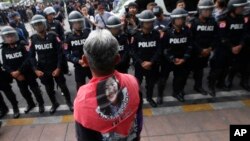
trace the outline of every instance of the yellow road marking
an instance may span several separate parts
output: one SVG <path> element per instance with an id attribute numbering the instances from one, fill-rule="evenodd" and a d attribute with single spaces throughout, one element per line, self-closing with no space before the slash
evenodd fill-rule
<path id="1" fill-rule="evenodd" d="M 21 119 L 11 119 L 7 120 L 6 126 L 7 125 L 8 126 L 12 126 L 25 125 L 29 125 L 33 124 L 35 118 L 23 118 Z"/>
<path id="2" fill-rule="evenodd" d="M 206 111 L 213 110 L 213 107 L 209 104 L 195 104 L 193 105 L 186 105 L 182 106 L 183 111 L 186 112 L 191 112 L 202 111 Z"/>
<path id="3" fill-rule="evenodd" d="M 66 116 L 62 116 L 62 121 L 60 122 L 64 123 L 73 122 L 74 120 L 74 119 L 73 115 L 64 115 Z"/>
<path id="4" fill-rule="evenodd" d="M 250 107 L 250 99 L 246 100 L 242 100 L 242 101 L 246 106 Z"/>
<path id="5" fill-rule="evenodd" d="M 150 108 L 145 108 L 147 109 L 143 109 L 143 115 L 146 116 L 152 116 L 153 114 L 152 109 Z"/>

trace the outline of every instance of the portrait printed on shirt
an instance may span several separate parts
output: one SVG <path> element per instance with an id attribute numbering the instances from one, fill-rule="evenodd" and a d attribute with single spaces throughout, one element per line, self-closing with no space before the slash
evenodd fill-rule
<path id="1" fill-rule="evenodd" d="M 100 117 L 104 119 L 105 120 L 113 120 L 113 126 L 116 126 L 121 120 L 126 119 L 129 114 L 130 114 L 130 110 L 126 111 L 126 109 L 128 106 L 129 99 L 128 95 L 128 91 L 126 87 L 121 87 L 119 81 L 113 76 L 101 81 L 97 84 L 97 101 L 98 107 L 97 105 L 96 111 Z M 120 134 L 115 132 L 111 132 L 103 134 L 102 133 L 103 139 L 103 141 L 131 141 L 135 138 L 136 138 L 138 127 L 136 119 L 135 120 L 131 128 L 129 136 L 126 137 Z"/>
<path id="2" fill-rule="evenodd" d="M 128 92 L 126 86 L 125 88 L 121 88 L 119 83 L 117 79 L 113 76 L 99 82 L 97 86 L 97 102 L 98 106 L 96 110 L 96 111 L 100 117 L 106 120 L 113 120 L 119 117 L 120 117 L 124 116 L 124 112 L 128 104 Z"/>

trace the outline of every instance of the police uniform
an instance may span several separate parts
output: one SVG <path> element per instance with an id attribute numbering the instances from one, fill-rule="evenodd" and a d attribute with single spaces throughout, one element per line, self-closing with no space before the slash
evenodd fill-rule
<path id="1" fill-rule="evenodd" d="M 169 28 L 166 29 L 165 32 L 163 39 L 164 43 L 163 47 L 163 53 L 166 64 L 162 66 L 163 71 L 161 72 L 165 72 L 161 78 L 166 80 L 168 77 L 170 72 L 173 71 L 174 76 L 173 81 L 173 96 L 179 100 L 179 101 L 184 102 L 184 89 L 186 82 L 188 74 L 188 62 L 191 55 L 192 48 L 192 44 L 191 33 L 188 27 L 184 26 L 180 27 L 180 31 L 178 31 L 174 28 L 173 23 L 172 23 Z M 185 18 L 187 15 L 185 10 L 183 9 L 176 9 L 171 13 L 174 22 L 175 16 L 179 18 L 180 17 Z M 177 58 L 180 59 L 184 59 L 184 63 L 176 66 L 175 62 Z"/>
<path id="2" fill-rule="evenodd" d="M 2 65 L 0 62 L 0 90 L 3 91 L 3 92 L 8 100 L 9 100 L 13 108 L 14 114 L 13 118 L 18 118 L 19 116 L 18 101 L 17 101 L 15 93 L 14 93 L 10 84 L 12 83 L 12 79 L 10 75 L 6 72 L 1 69 Z M 0 94 L 0 118 L 1 118 L 7 114 L 9 110 L 5 102 L 4 101 L 1 91 Z"/>
<path id="3" fill-rule="evenodd" d="M 16 78 L 17 84 L 18 86 L 23 97 L 24 97 L 28 104 L 28 106 L 26 113 L 31 109 L 35 107 L 35 104 L 32 97 L 32 94 L 29 89 L 30 88 L 34 95 L 39 105 L 39 107 L 43 107 L 43 109 L 42 113 L 44 111 L 43 105 L 44 107 L 44 103 L 39 86 L 36 80 L 36 77 L 34 73 L 31 68 L 28 53 L 26 50 L 25 46 L 19 42 L 17 42 L 14 48 L 11 48 L 8 44 L 4 44 L 3 47 L 2 51 L 3 63 L 3 68 L 9 73 L 13 72 L 14 71 L 20 71 L 23 76 L 24 74 L 25 80 L 21 81 L 17 79 Z"/>
<path id="4" fill-rule="evenodd" d="M 195 81 L 194 88 L 194 90 L 201 94 L 205 95 L 208 93 L 204 89 L 202 85 L 203 75 L 203 69 L 208 66 L 209 56 L 210 58 L 210 52 L 217 46 L 218 46 L 219 39 L 218 34 L 218 27 L 217 23 L 213 17 L 204 17 L 203 19 L 202 14 L 203 10 L 210 10 L 212 15 L 212 11 L 214 7 L 214 3 L 212 1 L 208 0 L 203 0 L 198 3 L 198 7 L 199 15 L 195 16 L 190 22 L 189 27 L 192 33 L 193 45 L 193 51 L 192 56 L 190 60 L 190 65 L 192 73 L 193 71 L 193 76 Z M 210 50 L 209 54 L 208 54 L 204 56 L 202 53 L 204 49 L 206 49 Z M 199 17 L 201 15 L 202 19 Z"/>
<path id="5" fill-rule="evenodd" d="M 153 8 L 153 10 L 154 14 L 157 18 L 154 23 L 154 29 L 159 31 L 162 34 L 165 29 L 169 27 L 171 21 L 170 17 L 165 17 L 163 14 L 163 9 L 159 6 L 157 6 Z M 165 73 L 163 68 L 164 68 L 166 63 L 165 62 L 163 54 L 163 52 L 161 52 L 159 62 L 159 75 L 160 73 L 158 84 L 158 93 L 157 104 L 161 105 L 163 102 L 163 92 L 165 87 L 166 79 L 167 78 L 163 78 Z M 166 42 L 164 41 L 162 40 L 162 42 Z"/>
<path id="6" fill-rule="evenodd" d="M 64 41 L 64 29 L 60 22 L 60 21 L 54 19 L 52 22 L 49 22 L 47 19 L 47 31 L 53 31 L 58 34 L 58 38 L 59 37 L 61 41 Z M 65 56 L 65 54 L 63 54 L 62 61 L 62 70 L 64 74 L 70 74 L 70 73 L 67 60 Z M 48 7 L 46 8 L 45 8 L 43 12 L 44 12 L 45 16 L 51 14 L 56 14 L 56 12 L 53 7 Z"/>
<path id="7" fill-rule="evenodd" d="M 48 22 L 47 20 L 47 30 L 49 31 L 53 31 L 58 34 L 59 37 L 63 42 L 64 38 L 64 29 L 60 22 L 57 20 L 53 20 L 52 22 Z"/>
<path id="8" fill-rule="evenodd" d="M 242 51 L 243 53 L 243 61 L 245 60 L 249 60 L 250 58 L 250 9 L 247 9 L 244 14 L 245 27 L 246 36 L 244 40 L 244 46 Z M 244 81 L 241 82 L 241 85 L 245 90 L 250 91 L 249 79 L 250 73 L 250 65 L 249 61 L 246 61 L 246 66 L 245 70 L 246 75 L 244 77 Z"/>
<path id="9" fill-rule="evenodd" d="M 20 80 L 16 78 L 16 81 L 22 95 L 25 99 L 26 100 L 28 105 L 26 110 L 23 112 L 27 113 L 36 106 L 33 100 L 32 95 L 29 89 L 29 87 L 34 94 L 39 105 L 39 112 L 42 113 L 44 112 L 44 103 L 43 99 L 41 95 L 41 91 L 36 80 L 35 74 L 34 73 L 31 68 L 28 52 L 25 47 L 25 44 L 21 44 L 23 43 L 19 40 L 16 30 L 11 27 L 7 26 L 2 29 L 1 33 L 4 40 L 3 47 L 2 45 L 2 50 L 3 68 L 10 74 L 13 72 L 17 71 L 21 72 L 19 73 L 24 76 L 24 80 Z M 14 41 L 11 47 L 10 43 L 5 38 L 6 35 L 12 35 L 10 34 L 14 34 L 15 42 Z"/>
<path id="10" fill-rule="evenodd" d="M 130 64 L 130 59 L 129 50 L 130 52 L 129 45 L 128 36 L 126 36 L 126 35 L 122 33 L 122 34 L 115 36 L 115 37 L 117 40 L 119 44 L 118 49 L 121 59 L 121 61 L 115 66 L 116 70 L 118 70 L 120 72 L 124 73 L 128 73 L 128 71 Z"/>
<path id="11" fill-rule="evenodd" d="M 148 100 L 152 99 L 154 86 L 157 80 L 159 71 L 158 62 L 157 63 L 160 53 L 161 49 L 160 36 L 159 32 L 156 30 L 152 30 L 150 33 L 146 34 L 141 31 L 139 31 L 135 34 L 133 43 L 132 44 L 131 48 L 134 66 L 135 68 L 135 76 L 138 80 L 141 85 L 143 78 L 144 75 L 146 79 L 146 87 L 147 91 L 146 95 Z M 141 65 L 144 61 L 149 61 L 153 63 L 152 68 L 149 70 L 144 69 Z"/>
<path id="12" fill-rule="evenodd" d="M 241 45 L 243 47 L 244 43 L 245 31 L 244 19 L 243 15 L 235 15 L 235 17 L 234 17 L 230 15 L 233 11 L 234 13 L 234 8 L 238 6 L 244 6 L 247 2 L 243 0 L 230 0 L 228 3 L 228 12 L 225 14 L 220 16 L 219 19 L 219 26 L 220 44 L 221 42 L 220 47 L 219 47 L 215 50 L 213 58 L 211 60 L 210 65 L 211 63 L 211 68 L 209 78 L 209 86 L 214 92 L 215 94 L 214 86 L 217 80 L 218 82 L 217 87 L 222 88 L 224 87 L 229 90 L 232 86 L 233 79 L 236 73 L 240 72 L 242 76 L 242 79 L 244 79 L 245 74 L 244 70 L 246 66 L 245 62 L 247 61 L 242 60 L 242 53 L 244 52 L 240 51 L 237 55 L 232 52 L 233 47 Z M 224 82 L 227 75 L 226 84 Z"/>
<path id="13" fill-rule="evenodd" d="M 92 76 L 91 72 L 89 67 L 82 67 L 79 63 L 79 61 L 83 55 L 83 47 L 84 43 L 90 32 L 89 30 L 84 30 L 78 35 L 75 33 L 69 33 L 66 37 L 65 43 L 64 44 L 64 48 L 67 60 L 73 63 L 75 68 L 75 79 L 77 86 L 77 90 L 83 85 L 86 83 L 86 77 L 88 77 L 90 79 Z"/>
<path id="14" fill-rule="evenodd" d="M 113 35 L 117 40 L 119 44 L 118 49 L 121 59 L 119 63 L 114 68 L 120 72 L 124 73 L 128 73 L 128 69 L 130 65 L 130 61 L 129 50 L 130 52 L 129 45 L 129 39 L 127 35 L 122 31 L 122 26 L 123 26 L 119 18 L 115 16 L 112 16 L 108 18 L 106 25 L 109 30 L 110 30 Z M 116 29 L 120 32 L 118 34 L 116 33 L 112 33 L 112 29 Z M 115 35 L 116 34 L 118 35 Z"/>
<path id="15" fill-rule="evenodd" d="M 56 99 L 55 95 L 54 84 L 54 79 L 64 94 L 66 102 L 66 103 L 69 107 L 70 110 L 73 111 L 70 93 L 67 86 L 66 85 L 66 80 L 63 74 L 64 73 L 59 72 L 59 75 L 55 77 L 52 76 L 53 70 L 54 72 L 57 68 L 61 70 L 62 66 L 62 56 L 63 54 L 61 45 L 61 41 L 57 35 L 57 34 L 51 31 L 47 32 L 45 32 L 44 38 L 43 38 L 37 34 L 32 35 L 31 38 L 30 51 L 31 61 L 33 68 L 34 71 L 39 70 L 43 72 L 44 73 L 42 77 L 40 77 L 41 82 L 45 85 L 45 88 L 48 95 L 52 103 L 52 105 L 50 113 L 52 114 L 55 112 L 59 105 Z M 44 17 L 40 15 L 36 15 L 32 17 L 31 23 L 35 28 L 35 24 L 39 23 L 43 23 L 46 28 L 46 21 Z M 36 60 L 36 56 L 37 54 L 37 58 Z"/>
<path id="16" fill-rule="evenodd" d="M 138 80 L 141 85 L 144 75 L 146 79 L 146 95 L 147 101 L 152 105 L 150 106 L 155 107 L 158 105 L 152 100 L 154 86 L 157 81 L 159 72 L 158 61 L 161 50 L 160 33 L 152 28 L 152 29 L 149 33 L 145 33 L 141 30 L 136 33 L 132 39 L 131 43 L 131 54 L 133 58 L 133 61 L 135 69 L 135 76 Z M 155 17 L 151 11 L 147 10 L 144 10 L 140 15 L 140 16 L 139 20 L 143 22 L 144 21 L 151 21 L 152 23 L 155 19 Z M 148 70 L 142 67 L 142 62 L 147 61 L 152 63 L 152 67 Z"/>
<path id="17" fill-rule="evenodd" d="M 83 85 L 86 83 L 86 77 L 88 77 L 90 79 L 92 76 L 91 72 L 89 67 L 84 67 L 79 64 L 79 59 L 80 61 L 84 53 L 83 50 L 83 48 L 86 38 L 89 36 L 90 30 L 85 28 L 84 23 L 84 18 L 80 12 L 76 11 L 72 11 L 69 15 L 69 18 L 68 18 L 70 26 L 71 26 L 76 22 L 80 22 L 81 24 L 80 29 L 73 29 L 73 31 L 68 33 L 66 36 L 66 39 L 64 43 L 64 51 L 66 55 L 67 60 L 73 63 L 75 68 L 75 76 L 76 86 L 77 90 Z"/>

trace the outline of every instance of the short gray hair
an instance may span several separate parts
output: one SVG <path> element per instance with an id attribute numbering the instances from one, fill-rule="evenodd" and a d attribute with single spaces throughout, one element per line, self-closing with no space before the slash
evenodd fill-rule
<path id="1" fill-rule="evenodd" d="M 84 52 L 84 54 L 87 58 L 89 63 L 90 68 L 99 72 L 107 73 L 113 69 L 114 69 L 115 62 L 115 58 L 118 53 L 118 42 L 115 37 L 111 34 L 111 32 L 105 29 L 101 30 L 96 30 L 91 32 L 86 40 L 83 48 Z"/>

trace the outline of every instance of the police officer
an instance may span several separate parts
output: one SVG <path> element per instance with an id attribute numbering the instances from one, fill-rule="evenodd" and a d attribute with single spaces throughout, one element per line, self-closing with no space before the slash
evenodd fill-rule
<path id="1" fill-rule="evenodd" d="M 13 112 L 14 112 L 13 116 L 14 118 L 18 118 L 20 115 L 18 107 L 18 100 L 17 102 L 16 96 L 12 89 L 10 84 L 12 83 L 12 79 L 10 75 L 6 72 L 1 69 L 2 65 L 0 62 L 0 90 L 4 92 L 5 95 L 10 102 L 13 108 Z M 5 102 L 4 101 L 1 91 L 0 94 L 0 118 L 4 117 L 8 112 L 9 110 Z"/>
<path id="2" fill-rule="evenodd" d="M 45 86 L 46 91 L 52 103 L 52 106 L 49 113 L 53 114 L 59 106 L 55 96 L 54 83 L 54 79 L 60 88 L 64 94 L 66 102 L 71 112 L 72 111 L 73 111 L 70 93 L 67 86 L 66 85 L 66 80 L 62 72 L 61 73 L 62 63 L 62 52 L 61 41 L 57 35 L 53 32 L 49 31 L 48 33 L 46 30 L 46 19 L 41 15 L 34 15 L 31 20 L 31 24 L 36 31 L 37 33 L 31 36 L 30 51 L 31 61 L 33 69 L 38 77 L 39 77 L 41 81 Z M 36 60 L 36 56 L 37 54 L 37 58 Z"/>
<path id="3" fill-rule="evenodd" d="M 243 13 L 244 7 L 248 1 L 244 0 L 230 0 L 228 3 L 227 8 L 227 12 L 219 17 L 219 32 L 221 45 L 215 50 L 214 55 L 210 62 L 211 66 L 211 68 L 209 78 L 209 85 L 210 89 L 215 95 L 215 85 L 218 80 L 217 87 L 220 88 L 225 88 L 228 90 L 230 90 L 232 86 L 233 79 L 235 75 L 237 72 L 241 72 L 242 80 L 243 81 L 244 81 L 245 75 L 243 72 L 245 65 L 246 64 L 243 64 L 247 61 L 241 62 L 242 56 L 242 49 L 245 35 L 244 34 L 245 30 Z M 225 85 L 225 79 L 228 74 L 227 80 Z"/>
<path id="4" fill-rule="evenodd" d="M 30 63 L 28 52 L 25 47 L 25 46 L 19 39 L 16 30 L 9 26 L 7 26 L 2 29 L 1 34 L 2 37 L 4 41 L 2 48 L 3 67 L 16 81 L 22 95 L 25 99 L 26 100 L 28 105 L 26 110 L 23 112 L 27 113 L 35 107 L 35 104 L 32 97 L 32 94 L 29 89 L 30 88 L 36 98 L 37 101 L 39 106 L 39 112 L 42 113 L 44 112 L 44 102 L 41 93 L 41 91 L 36 80 L 36 76 L 32 70 Z"/>
<path id="5" fill-rule="evenodd" d="M 154 23 L 154 29 L 159 31 L 161 34 L 162 35 L 164 34 L 164 30 L 169 27 L 170 21 L 171 23 L 170 17 L 165 17 L 163 14 L 163 9 L 159 6 L 157 6 L 153 8 L 153 12 L 156 17 L 156 19 Z M 160 105 L 163 103 L 162 96 L 163 98 L 163 92 L 165 85 L 165 79 L 164 82 L 159 79 L 158 86 L 158 93 L 157 104 Z M 161 72 L 166 70 L 162 69 L 162 68 L 166 67 L 163 65 L 165 65 L 163 53 L 161 52 L 159 61 L 160 67 L 160 79 L 161 77 L 166 72 Z"/>
<path id="6" fill-rule="evenodd" d="M 90 78 L 92 77 L 91 73 L 90 68 L 85 66 L 85 65 L 82 61 L 83 51 L 83 47 L 84 43 L 90 32 L 90 30 L 85 28 L 84 22 L 84 17 L 77 11 L 72 11 L 69 15 L 69 24 L 70 24 L 72 28 L 72 32 L 68 33 L 64 44 L 64 48 L 67 60 L 73 63 L 75 68 L 75 78 L 77 90 L 83 85 L 86 83 L 86 77 Z"/>
<path id="7" fill-rule="evenodd" d="M 248 7 L 245 8 L 244 16 L 246 35 L 244 43 L 245 43 L 242 51 L 243 53 L 242 59 L 244 59 L 241 61 L 248 60 L 250 59 L 250 57 L 249 59 L 250 51 L 250 8 Z M 241 85 L 245 90 L 250 91 L 249 79 L 250 73 L 250 65 L 249 61 L 246 61 L 246 65 L 245 72 L 246 74 L 242 80 L 244 80 L 244 82 L 241 82 Z"/>
<path id="8" fill-rule="evenodd" d="M 123 73 L 127 73 L 128 71 L 130 61 L 129 50 L 129 41 L 128 37 L 124 34 L 122 30 L 122 26 L 123 26 L 119 18 L 115 16 L 112 16 L 108 18 L 107 23 L 106 25 L 108 29 L 118 41 L 119 43 L 119 53 L 121 58 L 120 63 L 116 65 L 116 70 Z"/>
<path id="9" fill-rule="evenodd" d="M 43 12 L 44 12 L 45 16 L 47 20 L 47 31 L 54 31 L 63 42 L 64 38 L 64 29 L 60 22 L 61 21 L 59 21 L 55 19 L 54 20 L 56 13 L 56 12 L 53 7 L 46 7 Z M 70 73 L 66 57 L 65 58 L 65 54 L 63 54 L 62 61 L 63 65 L 62 66 L 62 71 L 66 74 L 71 75 L 71 73 Z"/>
<path id="10" fill-rule="evenodd" d="M 190 66 L 191 66 L 191 71 L 193 72 L 193 76 L 195 81 L 194 88 L 195 91 L 204 95 L 210 94 L 214 97 L 214 93 L 209 91 L 208 92 L 202 87 L 203 73 L 203 69 L 208 66 L 208 62 L 212 49 L 216 47 L 219 40 L 218 39 L 218 28 L 217 24 L 215 20 L 212 16 L 212 12 L 214 7 L 214 3 L 210 0 L 200 0 L 198 4 L 198 15 L 191 19 L 189 26 L 191 30 L 193 39 L 193 54 L 192 54 Z"/>
<path id="11" fill-rule="evenodd" d="M 187 26 L 185 24 L 186 18 L 188 14 L 184 9 L 180 8 L 175 8 L 172 12 L 170 16 L 172 20 L 172 21 L 169 27 L 165 31 L 164 38 L 163 36 L 164 46 L 163 53 L 165 58 L 164 62 L 166 62 L 165 67 L 162 67 L 163 71 L 161 71 L 166 73 L 161 76 L 162 85 L 164 86 L 170 72 L 173 71 L 174 78 L 173 79 L 173 97 L 174 97 L 181 102 L 185 101 L 184 97 L 185 93 L 184 94 L 184 89 L 188 74 L 188 66 L 187 66 L 189 59 L 190 58 L 192 49 L 191 32 Z M 159 94 L 160 97 L 163 94 Z"/>
<path id="12" fill-rule="evenodd" d="M 47 20 L 47 29 L 48 31 L 52 31 L 56 32 L 61 40 L 64 40 L 64 30 L 60 22 L 60 21 L 54 19 L 54 17 L 56 13 L 56 12 L 53 7 L 46 7 L 43 12 L 44 12 L 45 16 Z"/>
<path id="13" fill-rule="evenodd" d="M 157 107 L 157 106 L 156 102 L 152 99 L 154 86 L 158 78 L 158 63 L 159 55 L 161 51 L 160 34 L 158 31 L 153 29 L 153 25 L 154 21 L 156 18 L 153 13 L 153 12 L 149 10 L 144 10 L 146 11 L 141 12 L 139 16 L 139 19 L 141 23 L 141 30 L 138 30 L 138 31 L 131 40 L 132 45 L 131 46 L 131 54 L 133 58 L 133 61 L 135 69 L 135 76 L 138 80 L 141 85 L 144 75 L 146 79 L 146 98 L 149 103 L 152 107 Z"/>

